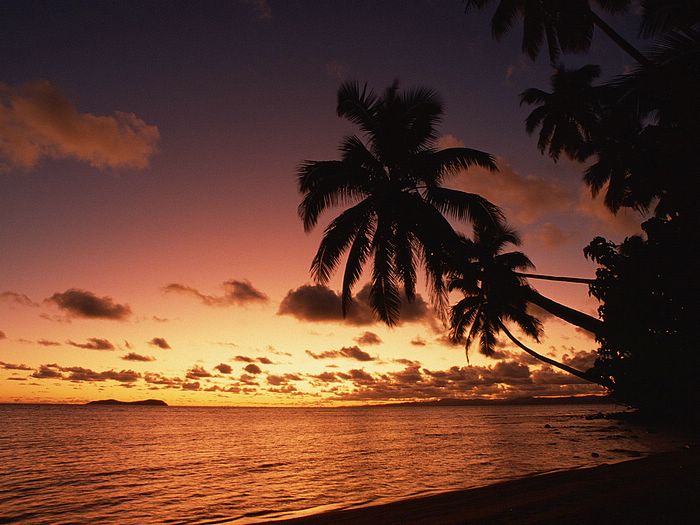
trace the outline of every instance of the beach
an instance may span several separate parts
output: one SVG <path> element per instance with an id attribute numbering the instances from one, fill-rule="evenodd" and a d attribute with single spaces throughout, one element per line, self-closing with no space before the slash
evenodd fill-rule
<path id="1" fill-rule="evenodd" d="M 697 523 L 700 511 L 700 454 L 695 447 L 609 465 L 543 474 L 499 483 L 475 489 L 456 491 L 369 507 L 336 511 L 273 522 L 278 525 L 413 524 L 465 525 L 470 524 L 516 524 L 520 525 L 549 524 L 684 524 Z"/>

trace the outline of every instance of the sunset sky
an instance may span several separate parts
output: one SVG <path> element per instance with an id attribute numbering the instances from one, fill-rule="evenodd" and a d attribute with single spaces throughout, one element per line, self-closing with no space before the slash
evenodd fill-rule
<path id="1" fill-rule="evenodd" d="M 6 0 L 0 4 L 0 217 L 0 402 L 78 402 L 106 398 L 129 400 L 157 398 L 179 405 L 328 405 L 448 397 L 508 397 L 598 392 L 594 388 L 528 360 L 505 342 L 499 359 L 485 358 L 472 349 L 468 367 L 463 348 L 445 343 L 446 330 L 429 310 L 425 289 L 394 330 L 371 320 L 359 285 L 357 309 L 347 320 L 340 317 L 337 276 L 327 289 L 313 287 L 308 270 L 330 212 L 311 234 L 305 234 L 297 213 L 295 170 L 302 160 L 336 159 L 341 138 L 358 130 L 335 115 L 336 90 L 343 80 L 359 80 L 379 92 L 398 78 L 401 87 L 425 86 L 436 90 L 446 103 L 440 145 L 464 145 L 497 155 L 501 173 L 467 172 L 447 181 L 448 186 L 481 194 L 502 207 L 540 273 L 592 277 L 596 268 L 582 257 L 582 248 L 597 234 L 618 241 L 638 230 L 639 217 L 623 213 L 613 216 L 582 186 L 580 165 L 541 156 L 523 127 L 528 108 L 518 106 L 518 94 L 529 86 L 547 89 L 551 69 L 545 54 L 535 63 L 520 53 L 520 26 L 500 43 L 491 38 L 488 13 L 465 13 L 459 0 L 372 1 L 238 0 L 215 2 L 43 2 Z M 530 346 L 580 367 L 592 364 L 594 339 L 562 322 L 545 318 L 546 338 Z M 567 66 L 601 63 L 604 78 L 623 73 L 632 61 L 597 32 L 590 55 L 564 57 Z M 597 309 L 585 286 L 533 283 L 542 294 L 591 313 Z M 626 36 L 634 37 L 635 18 L 613 17 L 607 21 Z"/>

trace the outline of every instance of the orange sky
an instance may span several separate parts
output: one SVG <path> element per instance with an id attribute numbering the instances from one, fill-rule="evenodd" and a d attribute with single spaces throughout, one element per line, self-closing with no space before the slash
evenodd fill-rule
<path id="1" fill-rule="evenodd" d="M 296 215 L 295 167 L 304 159 L 337 159 L 337 143 L 354 128 L 335 117 L 335 92 L 342 79 L 359 79 L 380 90 L 398 76 L 403 86 L 428 85 L 447 101 L 440 144 L 470 146 L 498 155 L 500 174 L 462 173 L 446 185 L 481 194 L 500 206 L 524 238 L 523 248 L 542 273 L 593 277 L 594 267 L 582 257 L 582 248 L 597 234 L 620 240 L 637 229 L 638 217 L 611 214 L 591 198 L 580 181 L 581 166 L 542 158 L 521 124 L 526 110 L 517 106 L 517 94 L 527 86 L 545 87 L 550 68 L 544 59 L 534 64 L 519 57 L 517 45 L 492 42 L 485 17 L 463 15 L 459 7 L 419 2 L 382 7 L 362 2 L 352 8 L 334 2 L 312 11 L 272 2 L 262 11 L 247 3 L 159 13 L 152 6 L 87 8 L 76 5 L 47 17 L 41 6 L 12 6 L 2 24 L 8 43 L 0 52 L 6 66 L 0 91 L 0 402 L 79 402 L 102 398 L 134 399 L 161 398 L 172 404 L 334 404 L 442 397 L 497 397 L 586 393 L 594 390 L 528 360 L 506 343 L 498 360 L 471 353 L 468 367 L 463 349 L 444 343 L 445 330 L 426 307 L 414 309 L 413 318 L 392 329 L 357 318 L 343 321 L 335 310 L 319 315 L 314 309 L 322 298 L 332 304 L 337 277 L 328 290 L 310 289 L 308 267 L 330 213 L 312 234 L 306 235 Z M 532 348 L 584 365 L 591 363 L 594 340 L 560 321 L 546 319 L 546 338 Z M 534 284 L 543 294 L 594 314 L 596 305 L 581 285 Z M 592 51 L 611 75 L 624 69 L 627 59 L 596 42 Z M 81 26 L 86 32 L 76 36 L 65 28 Z"/>

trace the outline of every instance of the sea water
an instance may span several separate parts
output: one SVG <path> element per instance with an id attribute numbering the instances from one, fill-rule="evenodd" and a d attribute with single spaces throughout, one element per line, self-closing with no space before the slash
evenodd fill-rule
<path id="1" fill-rule="evenodd" d="M 567 405 L 539 406 L 300 408 L 273 408 L 26 405 L 0 405 L 0 523 L 56 524 L 255 523 L 336 508 L 350 508 L 457 489 L 474 487 L 536 473 L 615 462 L 681 446 L 682 438 L 662 436 L 617 420 L 586 418 L 599 411 L 621 411 L 620 407 Z"/>

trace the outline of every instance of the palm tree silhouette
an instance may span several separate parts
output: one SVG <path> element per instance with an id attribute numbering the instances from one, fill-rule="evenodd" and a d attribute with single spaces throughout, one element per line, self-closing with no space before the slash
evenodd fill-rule
<path id="1" fill-rule="evenodd" d="M 551 77 L 551 93 L 535 88 L 529 88 L 520 95 L 521 104 L 538 105 L 526 119 L 526 131 L 531 134 L 540 127 L 538 147 L 542 154 L 547 150 L 556 163 L 562 151 L 572 159 L 580 159 L 584 145 L 589 142 L 599 119 L 602 87 L 592 87 L 592 81 L 600 75 L 600 67 L 596 65 L 587 65 L 578 69 L 568 70 L 563 66 L 559 66 Z"/>
<path id="2" fill-rule="evenodd" d="M 397 323 L 401 301 L 400 285 L 407 300 L 412 301 L 415 296 L 417 264 L 422 264 L 427 276 L 431 297 L 438 311 L 446 308 L 446 291 L 443 277 L 446 271 L 445 255 L 456 238 L 456 233 L 445 215 L 457 220 L 468 220 L 479 226 L 496 225 L 502 220 L 502 211 L 481 196 L 441 187 L 443 180 L 448 176 L 474 165 L 497 171 L 494 159 L 490 154 L 469 148 L 436 149 L 436 129 L 444 109 L 439 98 L 432 90 L 420 88 L 399 92 L 396 81 L 379 96 L 354 81 L 340 85 L 337 97 L 337 114 L 358 125 L 365 141 L 356 136 L 346 137 L 341 144 L 341 160 L 303 162 L 298 170 L 298 189 L 304 196 L 298 211 L 307 232 L 317 224 L 321 212 L 332 206 L 353 204 L 328 225 L 311 266 L 312 277 L 320 284 L 327 283 L 344 253 L 348 252 L 342 287 L 342 308 L 344 316 L 352 302 L 352 290 L 368 260 L 373 257 L 370 294 L 370 304 L 379 319 L 391 326 Z"/>
<path id="3" fill-rule="evenodd" d="M 640 30 L 640 35 L 647 38 L 657 34 L 675 30 L 684 31 L 700 23 L 700 3 L 695 0 L 642 0 L 642 22 Z"/>
<path id="4" fill-rule="evenodd" d="M 647 59 L 633 46 L 613 29 L 591 9 L 589 0 L 497 0 L 498 4 L 492 18 L 491 25 L 494 36 L 499 39 L 509 31 L 518 15 L 523 18 L 523 30 L 522 49 L 532 60 L 536 59 L 543 44 L 546 40 L 551 63 L 556 62 L 561 51 L 577 53 L 587 51 L 591 44 L 594 25 L 600 29 L 620 47 L 640 64 L 647 63 Z M 595 0 L 599 7 L 610 13 L 620 13 L 628 9 L 632 0 Z M 465 0 L 465 11 L 473 8 L 483 9 L 495 0 Z"/>
<path id="5" fill-rule="evenodd" d="M 502 332 L 516 345 L 534 358 L 588 381 L 604 385 L 603 380 L 589 372 L 581 371 L 540 354 L 526 346 L 507 329 L 506 322 L 513 322 L 522 332 L 538 341 L 543 332 L 541 322 L 527 311 L 528 302 L 533 302 L 533 295 L 543 297 L 530 287 L 518 271 L 531 269 L 535 267 L 526 255 L 519 251 L 503 253 L 507 244 L 519 245 L 520 240 L 515 231 L 506 227 L 494 228 L 475 228 L 475 241 L 461 237 L 461 248 L 454 254 L 463 261 L 452 273 L 448 283 L 449 291 L 461 291 L 465 296 L 452 307 L 450 318 L 450 338 L 456 342 L 464 341 L 467 352 L 473 341 L 478 339 L 480 352 L 485 355 L 494 355 L 498 334 Z"/>

